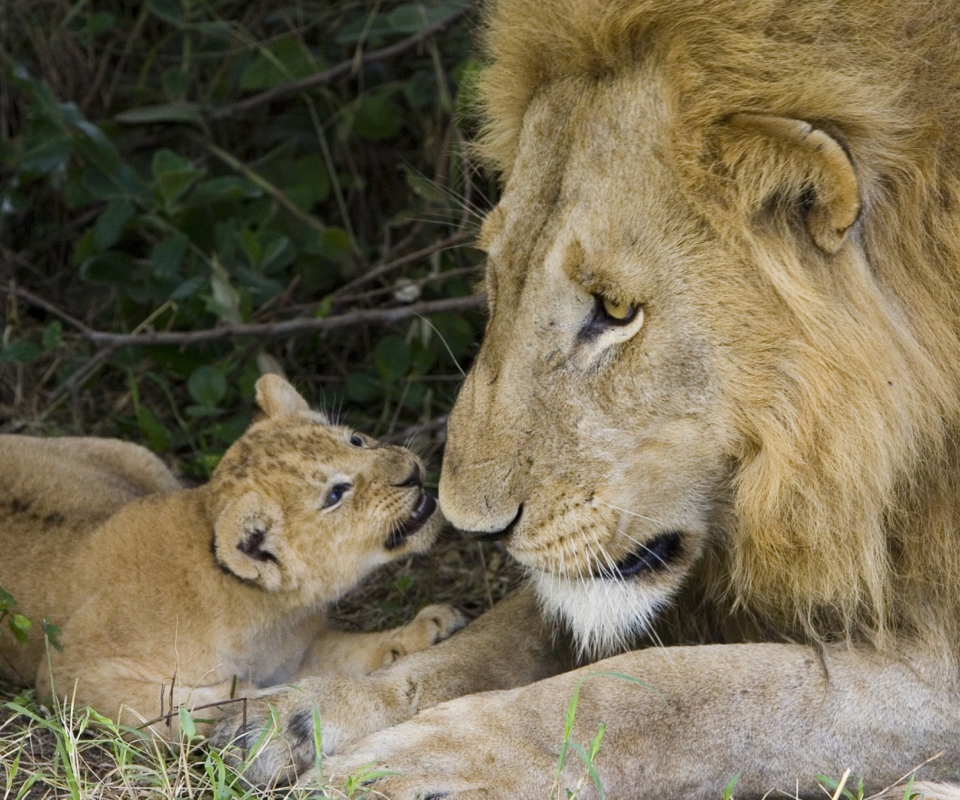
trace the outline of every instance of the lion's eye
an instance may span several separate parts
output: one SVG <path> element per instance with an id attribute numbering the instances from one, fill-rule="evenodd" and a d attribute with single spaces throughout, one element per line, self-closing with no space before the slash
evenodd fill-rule
<path id="1" fill-rule="evenodd" d="M 627 325 L 635 319 L 640 308 L 640 304 L 619 301 L 600 295 L 596 295 L 598 314 L 602 313 L 606 318 L 607 323 L 613 325 Z"/>
<path id="2" fill-rule="evenodd" d="M 626 342 L 638 333 L 644 324 L 644 307 L 641 303 L 617 300 L 599 293 L 593 294 L 594 304 L 593 312 L 580 332 L 580 338 L 584 341 L 591 341 L 601 339 L 604 345 L 611 345 Z"/>
<path id="3" fill-rule="evenodd" d="M 356 434 L 352 434 L 349 439 L 349 444 L 355 447 L 363 447 L 365 443 L 362 437 Z"/>
<path id="4" fill-rule="evenodd" d="M 351 485 L 347 483 L 333 485 L 324 499 L 322 506 L 323 509 L 331 508 L 340 503 L 346 493 L 351 489 Z"/>

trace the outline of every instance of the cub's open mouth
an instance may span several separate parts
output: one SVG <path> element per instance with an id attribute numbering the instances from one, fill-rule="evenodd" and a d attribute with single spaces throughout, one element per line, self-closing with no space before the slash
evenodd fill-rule
<path id="1" fill-rule="evenodd" d="M 437 501 L 426 492 L 422 492 L 409 518 L 395 526 L 389 535 L 386 544 L 387 549 L 394 549 L 400 546 L 410 537 L 419 531 L 431 517 L 437 508 Z"/>

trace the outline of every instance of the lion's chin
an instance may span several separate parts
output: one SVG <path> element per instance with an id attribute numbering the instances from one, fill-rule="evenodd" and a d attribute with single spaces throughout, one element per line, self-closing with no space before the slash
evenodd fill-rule
<path id="1" fill-rule="evenodd" d="M 581 660 L 591 661 L 617 654 L 630 648 L 636 637 L 645 633 L 656 616 L 670 601 L 670 592 L 662 587 L 652 587 L 640 581 L 597 578 L 575 578 L 553 575 L 531 570 L 530 577 L 537 593 L 542 612 L 547 619 L 566 627 L 575 639 Z"/>

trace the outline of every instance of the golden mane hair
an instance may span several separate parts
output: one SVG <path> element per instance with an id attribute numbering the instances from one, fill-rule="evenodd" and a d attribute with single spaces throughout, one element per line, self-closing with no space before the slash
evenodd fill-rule
<path id="1" fill-rule="evenodd" d="M 960 7 L 956 0 L 751 0 L 496 0 L 486 8 L 485 47 L 489 62 L 477 84 L 483 128 L 476 149 L 509 182 L 527 106 L 546 85 L 610 81 L 656 71 L 673 124 L 667 155 L 693 213 L 702 216 L 745 269 L 759 270 L 795 334 L 778 365 L 755 384 L 739 388 L 741 451 L 733 480 L 735 521 L 726 535 L 721 576 L 712 591 L 784 633 L 800 630 L 814 637 L 867 637 L 879 645 L 917 636 L 950 648 L 960 641 L 960 212 Z M 836 136 L 854 162 L 862 203 L 861 217 L 836 255 L 822 253 L 781 227 L 761 229 L 751 222 L 780 192 L 792 196 L 803 188 L 777 147 L 742 149 L 734 159 L 724 156 L 738 141 L 728 122 L 739 111 L 804 119 Z"/>

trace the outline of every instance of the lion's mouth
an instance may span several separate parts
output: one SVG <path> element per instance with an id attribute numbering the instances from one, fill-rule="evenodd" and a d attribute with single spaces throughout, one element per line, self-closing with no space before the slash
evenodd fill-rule
<path id="1" fill-rule="evenodd" d="M 678 560 L 683 554 L 682 535 L 676 531 L 670 531 L 656 536 L 622 559 L 611 567 L 602 564 L 595 577 L 606 579 L 620 580 L 641 573 L 662 571 Z"/>
<path id="2" fill-rule="evenodd" d="M 398 548 L 408 539 L 419 531 L 433 515 L 437 508 L 437 501 L 424 491 L 418 500 L 410 516 L 404 521 L 397 524 L 390 533 L 385 547 L 389 550 Z"/>

